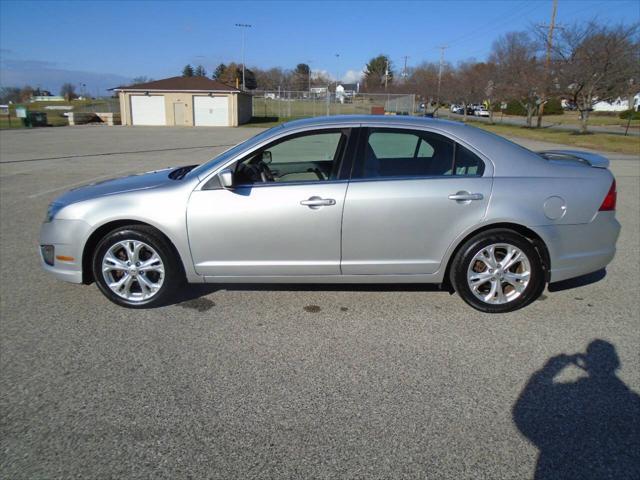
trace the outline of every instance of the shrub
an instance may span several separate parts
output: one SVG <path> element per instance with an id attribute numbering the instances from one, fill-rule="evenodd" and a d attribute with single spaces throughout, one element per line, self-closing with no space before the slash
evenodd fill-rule
<path id="1" fill-rule="evenodd" d="M 619 114 L 619 118 L 622 119 L 628 120 L 630 118 L 633 120 L 640 120 L 640 112 L 630 109 L 624 111 Z"/>
<path id="2" fill-rule="evenodd" d="M 556 98 L 552 98 L 547 101 L 544 107 L 543 115 L 560 115 L 564 113 L 561 103 L 560 99 Z M 526 116 L 526 110 L 516 99 L 511 101 L 507 102 L 507 107 L 504 111 L 505 114 L 511 115 L 522 116 Z"/>
<path id="3" fill-rule="evenodd" d="M 507 102 L 507 107 L 504 111 L 505 114 L 509 115 L 526 116 L 526 111 L 518 101 L 512 100 Z"/>
<path id="4" fill-rule="evenodd" d="M 562 109 L 561 100 L 557 98 L 552 98 L 547 101 L 544 107 L 543 115 L 559 115 L 564 114 L 564 110 Z"/>

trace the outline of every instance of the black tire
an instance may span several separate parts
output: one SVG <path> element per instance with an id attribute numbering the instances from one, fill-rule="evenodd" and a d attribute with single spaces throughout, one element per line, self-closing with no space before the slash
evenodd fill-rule
<path id="1" fill-rule="evenodd" d="M 168 240 L 153 227 L 142 225 L 126 225 L 118 228 L 108 233 L 98 244 L 94 252 L 92 264 L 94 278 L 99 289 L 109 300 L 118 305 L 130 308 L 151 308 L 161 306 L 171 302 L 180 291 L 185 282 L 185 275 L 177 255 Z M 130 300 L 115 293 L 107 284 L 102 271 L 102 265 L 105 254 L 115 245 L 128 240 L 139 241 L 149 246 L 157 253 L 161 260 L 164 268 L 164 275 L 161 287 L 150 298 L 144 299 Z M 139 283 L 137 287 L 141 290 Z M 135 283 L 132 288 L 136 288 Z"/>
<path id="2" fill-rule="evenodd" d="M 538 251 L 530 241 L 521 235 L 511 230 L 505 229 L 486 230 L 473 237 L 463 244 L 453 259 L 450 269 L 450 281 L 455 290 L 467 304 L 480 311 L 487 313 L 504 313 L 520 309 L 538 298 L 542 293 L 546 284 L 545 279 L 543 261 Z M 508 302 L 499 304 L 486 302 L 478 298 L 472 291 L 467 278 L 467 274 L 474 258 L 484 248 L 494 244 L 509 244 L 521 250 L 529 260 L 530 270 L 529 282 L 519 296 Z M 515 291 L 512 287 L 505 283 L 507 287 Z"/>

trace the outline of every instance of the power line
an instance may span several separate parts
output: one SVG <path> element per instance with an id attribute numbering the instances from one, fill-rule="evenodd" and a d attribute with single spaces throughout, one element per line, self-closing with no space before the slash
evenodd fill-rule
<path id="1" fill-rule="evenodd" d="M 503 14 L 502 18 L 499 20 L 503 23 L 507 22 L 516 17 L 520 15 L 526 11 L 530 10 L 531 3 L 525 0 L 519 4 L 519 5 Z M 478 36 L 477 32 L 470 32 L 448 42 L 448 46 L 456 45 L 464 41 L 465 42 L 468 40 L 476 40 Z M 537 6 L 533 7 L 537 9 Z"/>

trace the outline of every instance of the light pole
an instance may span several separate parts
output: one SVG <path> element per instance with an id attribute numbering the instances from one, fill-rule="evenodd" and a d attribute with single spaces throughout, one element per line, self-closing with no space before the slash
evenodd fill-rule
<path id="1" fill-rule="evenodd" d="M 439 105 L 440 101 L 441 81 L 442 77 L 442 73 L 444 62 L 444 54 L 445 50 L 450 47 L 445 45 L 438 47 L 441 50 L 438 74 L 437 92 L 436 109 L 437 109 Z M 426 102 L 425 104 L 425 114 L 426 112 Z"/>
<path id="2" fill-rule="evenodd" d="M 245 91 L 245 35 L 245 29 L 253 27 L 250 24 L 236 23 L 235 26 L 241 28 L 242 34 L 242 91 Z"/>
<path id="3" fill-rule="evenodd" d="M 336 75 L 335 86 L 337 92 L 338 81 L 339 73 L 339 62 L 340 54 L 336 52 L 335 56 L 337 60 L 336 67 Z"/>

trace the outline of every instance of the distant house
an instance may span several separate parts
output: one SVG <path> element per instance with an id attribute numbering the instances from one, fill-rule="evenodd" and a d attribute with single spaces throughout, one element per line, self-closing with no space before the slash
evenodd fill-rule
<path id="1" fill-rule="evenodd" d="M 238 89 L 205 77 L 185 77 L 179 76 L 111 89 L 119 94 L 122 125 L 202 126 L 236 126 L 249 121 L 252 115 L 252 98 Z"/>
<path id="2" fill-rule="evenodd" d="M 335 94 L 336 100 L 342 103 L 351 103 L 353 98 L 359 91 L 359 83 L 349 84 L 343 83 L 339 83 L 335 88 Z"/>
<path id="3" fill-rule="evenodd" d="M 339 86 L 340 86 L 344 89 L 344 93 L 346 97 L 350 97 L 358 93 L 359 93 L 360 83 L 358 82 L 356 83 L 340 83 Z"/>
<path id="4" fill-rule="evenodd" d="M 612 112 L 623 111 L 629 109 L 629 100 L 619 97 L 612 101 L 599 101 L 593 105 L 593 111 Z"/>
<path id="5" fill-rule="evenodd" d="M 30 102 L 64 102 L 65 100 L 66 99 L 62 96 L 55 96 L 51 95 L 50 92 L 39 92 L 42 93 L 50 93 L 48 94 L 50 95 L 39 95 L 33 96 L 30 98 Z"/>
<path id="6" fill-rule="evenodd" d="M 326 98 L 328 92 L 328 88 L 326 87 L 311 87 L 310 92 L 312 97 L 319 98 Z"/>

